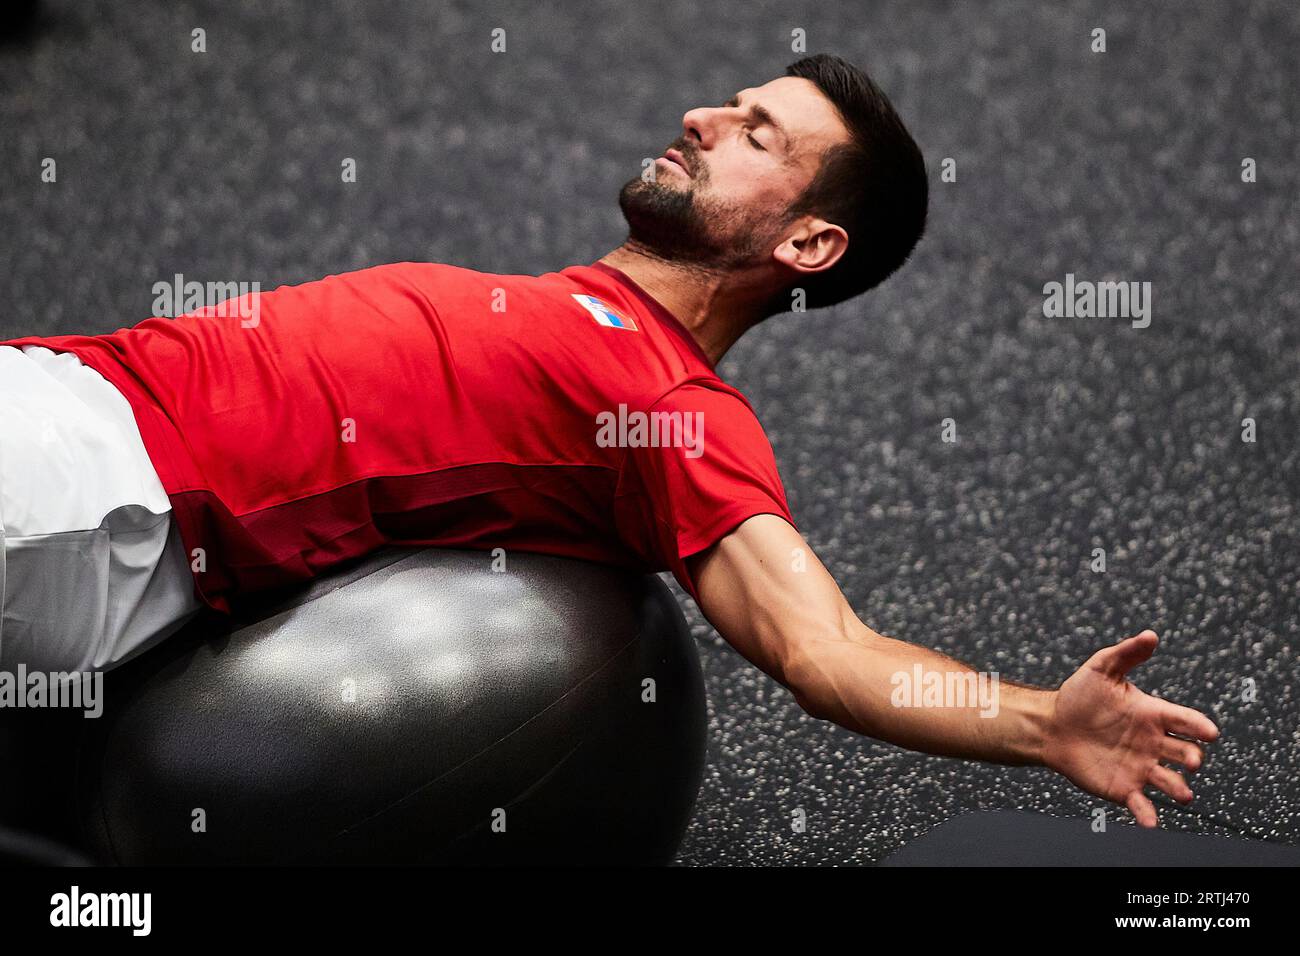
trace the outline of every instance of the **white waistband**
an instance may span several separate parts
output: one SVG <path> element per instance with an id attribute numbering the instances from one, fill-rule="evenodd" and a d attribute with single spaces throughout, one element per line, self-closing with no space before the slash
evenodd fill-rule
<path id="1" fill-rule="evenodd" d="M 82 364 L 74 353 L 56 353 L 48 348 L 0 346 L 0 512 L 8 536 L 25 536 L 97 528 L 111 512 L 126 505 L 139 505 L 158 515 L 169 513 L 171 505 L 146 451 L 129 404 L 123 395 L 96 371 Z"/>

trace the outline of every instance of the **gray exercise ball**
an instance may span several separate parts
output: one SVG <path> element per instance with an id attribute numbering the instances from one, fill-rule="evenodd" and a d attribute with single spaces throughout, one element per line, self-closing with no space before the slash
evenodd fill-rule
<path id="1" fill-rule="evenodd" d="M 218 863 L 599 863 L 662 864 L 673 859 L 701 781 L 706 724 L 703 682 L 693 640 L 672 594 L 658 578 L 565 558 L 511 552 L 498 572 L 485 551 L 389 550 L 316 580 L 307 590 L 228 618 L 206 616 L 140 658 L 105 675 L 105 713 L 83 735 L 78 760 L 77 809 L 89 848 L 101 861 L 127 864 Z"/>

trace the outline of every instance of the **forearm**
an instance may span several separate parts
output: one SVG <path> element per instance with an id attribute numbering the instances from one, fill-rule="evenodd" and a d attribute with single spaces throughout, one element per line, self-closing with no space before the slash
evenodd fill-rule
<path id="1" fill-rule="evenodd" d="M 1014 684 L 990 674 L 981 675 L 968 666 L 931 650 L 879 635 L 860 625 L 846 637 L 802 641 L 785 668 L 785 681 L 801 705 L 814 716 L 834 722 L 850 730 L 916 751 L 1007 764 L 1041 764 L 1056 692 Z"/>

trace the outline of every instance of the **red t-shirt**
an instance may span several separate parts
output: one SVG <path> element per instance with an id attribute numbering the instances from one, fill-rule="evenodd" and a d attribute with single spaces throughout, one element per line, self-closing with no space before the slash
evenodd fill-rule
<path id="1" fill-rule="evenodd" d="M 720 380 L 684 326 L 622 272 L 598 262 L 538 276 L 488 274 L 442 264 L 398 263 L 342 274 L 170 318 L 153 318 L 109 335 L 18 338 L 1 344 L 71 351 L 120 389 L 133 407 L 145 446 L 171 502 L 181 536 L 195 568 L 196 594 L 222 611 L 242 594 L 308 579 L 332 565 L 388 544 L 521 549 L 672 573 L 696 597 L 684 559 L 710 546 L 751 515 L 773 513 L 793 524 L 770 444 L 743 394 Z"/>

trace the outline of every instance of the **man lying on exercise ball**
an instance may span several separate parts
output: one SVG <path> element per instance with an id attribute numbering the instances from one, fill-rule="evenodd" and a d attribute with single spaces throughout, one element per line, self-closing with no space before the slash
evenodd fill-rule
<path id="1" fill-rule="evenodd" d="M 775 313 L 836 304 L 876 286 L 903 264 L 924 231 L 928 192 L 923 156 L 887 100 L 865 74 L 839 58 L 821 55 L 797 61 L 778 79 L 684 114 L 681 137 L 619 196 L 630 238 L 600 261 L 539 276 L 491 275 L 432 262 L 385 265 L 141 323 L 110 335 L 14 339 L 0 345 L 0 513 L 5 541 L 0 664 L 73 670 L 110 668 L 164 639 L 205 605 L 224 611 L 249 593 L 297 581 L 387 544 L 528 550 L 673 573 L 718 631 L 744 656 L 786 687 L 810 714 L 876 738 L 932 754 L 1052 768 L 1088 792 L 1125 805 L 1144 827 L 1158 822 L 1145 786 L 1187 802 L 1192 793 L 1173 763 L 1195 770 L 1218 731 L 1206 715 L 1145 694 L 1124 678 L 1156 649 L 1150 630 L 1098 651 L 1056 691 L 999 683 L 997 701 L 896 707 L 899 675 L 941 688 L 957 686 L 975 672 L 942 654 L 878 634 L 861 622 L 794 526 L 769 443 L 745 397 L 717 377 L 713 367 L 741 335 Z"/>

